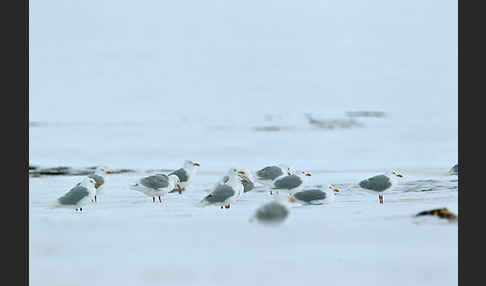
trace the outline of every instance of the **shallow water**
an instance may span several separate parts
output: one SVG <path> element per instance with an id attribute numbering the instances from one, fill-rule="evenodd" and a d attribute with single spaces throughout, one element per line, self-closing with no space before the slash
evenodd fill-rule
<path id="1" fill-rule="evenodd" d="M 143 5 L 128 1 L 31 1 L 29 5 L 29 163 L 34 166 L 83 168 L 100 165 L 136 172 L 110 175 L 98 203 L 86 207 L 81 214 L 65 209 L 49 209 L 52 203 L 83 177 L 79 176 L 42 176 L 29 178 L 30 278 L 31 285 L 308 285 L 315 284 L 348 285 L 457 285 L 457 225 L 434 218 L 414 218 L 415 213 L 442 206 L 458 213 L 458 178 L 446 174 L 458 161 L 457 48 L 457 5 L 451 1 L 306 1 L 305 5 L 296 1 L 144 1 Z M 384 194 L 385 205 L 380 205 L 376 196 L 351 190 L 340 192 L 332 203 L 320 206 L 293 206 L 287 220 L 281 226 L 268 228 L 247 221 L 255 209 L 273 198 L 263 189 L 246 194 L 228 210 L 194 207 L 208 189 L 231 167 L 253 170 L 281 162 L 313 173 L 308 186 L 334 184 L 342 190 L 364 178 L 395 168 L 405 175 L 395 190 Z M 128 189 L 129 183 L 155 170 L 179 168 L 186 158 L 202 163 L 192 191 L 168 196 L 164 204 L 153 204 L 150 198 Z"/>
<path id="2" fill-rule="evenodd" d="M 127 185 L 148 172 L 107 175 L 103 194 L 98 196 L 98 203 L 87 206 L 82 214 L 66 209 L 49 209 L 50 205 L 70 186 L 80 180 L 81 176 L 59 176 L 30 178 L 30 264 L 31 282 L 40 281 L 54 285 L 65 285 L 68 278 L 70 285 L 100 285 L 118 283 L 157 285 L 163 282 L 173 285 L 217 285 L 227 283 L 238 285 L 273 283 L 292 285 L 296 283 L 315 283 L 325 279 L 328 283 L 373 285 L 405 285 L 426 283 L 430 285 L 455 285 L 457 281 L 457 224 L 434 218 L 413 218 L 419 211 L 445 206 L 457 214 L 458 189 L 444 188 L 439 185 L 454 186 L 449 175 L 414 174 L 400 182 L 395 191 L 384 193 L 385 204 L 380 205 L 376 196 L 352 190 L 340 192 L 332 202 L 319 206 L 292 205 L 288 219 L 277 227 L 266 227 L 248 221 L 256 208 L 274 198 L 261 188 L 246 194 L 228 210 L 217 207 L 199 208 L 195 206 L 209 187 L 225 173 L 208 174 L 202 171 L 196 176 L 193 190 L 178 194 L 168 195 L 163 204 L 153 203 L 149 197 L 129 189 Z M 344 187 L 374 172 L 314 173 L 308 186 L 330 183 Z M 418 192 L 406 190 L 421 188 L 425 177 L 437 184 L 436 191 Z"/>

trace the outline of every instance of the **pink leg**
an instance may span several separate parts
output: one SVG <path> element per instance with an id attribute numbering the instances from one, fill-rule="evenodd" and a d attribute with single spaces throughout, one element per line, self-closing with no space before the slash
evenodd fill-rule
<path id="1" fill-rule="evenodd" d="M 97 202 L 96 195 L 94 197 L 94 202 L 96 203 Z"/>
<path id="2" fill-rule="evenodd" d="M 380 194 L 379 197 L 380 204 L 383 204 L 384 202 L 383 197 L 384 196 Z"/>
<path id="3" fill-rule="evenodd" d="M 155 204 L 155 197 L 153 197 L 153 201 Z"/>
<path id="4" fill-rule="evenodd" d="M 80 208 L 81 213 L 82 212 L 82 208 Z"/>
<path id="5" fill-rule="evenodd" d="M 161 202 L 162 204 L 162 201 L 160 196 L 158 196 L 160 204 Z"/>
<path id="6" fill-rule="evenodd" d="M 271 190 L 270 193 L 271 196 L 273 194 Z"/>

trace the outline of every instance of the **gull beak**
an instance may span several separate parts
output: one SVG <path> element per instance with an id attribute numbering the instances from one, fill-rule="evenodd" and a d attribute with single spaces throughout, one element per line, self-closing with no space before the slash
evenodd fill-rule
<path id="1" fill-rule="evenodd" d="M 311 173 L 307 173 L 304 175 L 308 176 L 312 176 Z"/>
<path id="2" fill-rule="evenodd" d="M 200 164 L 198 163 L 194 163 L 193 166 L 198 166 L 199 168 Z"/>
<path id="3" fill-rule="evenodd" d="M 182 189 L 180 185 L 181 184 L 177 184 L 178 193 L 181 194 L 182 193 Z"/>
<path id="4" fill-rule="evenodd" d="M 336 188 L 335 187 L 333 191 L 336 193 L 340 191 Z"/>
<path id="5" fill-rule="evenodd" d="M 404 176 L 402 174 L 398 174 L 395 176 L 402 178 Z"/>
<path id="6" fill-rule="evenodd" d="M 249 183 L 248 180 L 244 179 L 242 179 L 241 182 L 244 183 Z"/>
<path id="7" fill-rule="evenodd" d="M 288 176 L 291 176 L 291 174 L 292 173 L 288 172 Z"/>
<path id="8" fill-rule="evenodd" d="M 113 174 L 113 172 L 111 171 L 106 171 L 106 174 Z"/>
<path id="9" fill-rule="evenodd" d="M 291 197 L 287 200 L 292 203 L 296 202 L 295 198 Z"/>
<path id="10" fill-rule="evenodd" d="M 102 185 L 101 184 L 101 183 L 96 182 L 95 185 L 96 188 Z"/>
<path id="11" fill-rule="evenodd" d="M 246 173 L 243 171 L 238 171 L 239 174 L 245 175 Z"/>

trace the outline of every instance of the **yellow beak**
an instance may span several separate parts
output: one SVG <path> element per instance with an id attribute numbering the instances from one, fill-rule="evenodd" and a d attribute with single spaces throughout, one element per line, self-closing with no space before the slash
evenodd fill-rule
<path id="1" fill-rule="evenodd" d="M 194 163 L 193 166 L 198 166 L 199 168 L 200 164 L 198 163 Z"/>
<path id="2" fill-rule="evenodd" d="M 306 173 L 306 176 L 313 176 L 309 173 Z"/>
<path id="3" fill-rule="evenodd" d="M 289 202 L 293 203 L 296 202 L 295 198 L 291 197 L 289 198 Z"/>
<path id="4" fill-rule="evenodd" d="M 239 174 L 245 175 L 246 173 L 243 171 L 238 171 Z"/>
<path id="5" fill-rule="evenodd" d="M 113 172 L 111 171 L 106 171 L 106 174 L 113 174 Z"/>
<path id="6" fill-rule="evenodd" d="M 95 187 L 98 187 L 102 185 L 101 183 L 96 182 L 95 185 Z"/>
<path id="7" fill-rule="evenodd" d="M 404 176 L 402 174 L 398 174 L 395 176 L 402 178 Z"/>
<path id="8" fill-rule="evenodd" d="M 244 179 L 242 179 L 241 182 L 244 183 L 249 183 L 248 180 Z"/>
<path id="9" fill-rule="evenodd" d="M 336 193 L 340 191 L 338 189 L 334 189 L 334 193 L 335 191 Z"/>

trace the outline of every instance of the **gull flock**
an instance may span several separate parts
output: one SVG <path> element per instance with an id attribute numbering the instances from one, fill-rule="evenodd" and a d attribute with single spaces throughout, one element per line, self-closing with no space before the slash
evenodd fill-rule
<path id="1" fill-rule="evenodd" d="M 307 182 L 312 178 L 311 172 L 294 169 L 284 164 L 279 164 L 265 167 L 252 173 L 241 169 L 232 168 L 209 190 L 211 191 L 198 202 L 197 207 L 216 206 L 222 209 L 228 209 L 240 200 L 243 195 L 253 190 L 257 184 L 264 186 L 275 199 L 259 207 L 250 218 L 250 221 L 257 221 L 263 224 L 280 224 L 289 216 L 289 204 L 294 203 L 305 205 L 320 205 L 333 200 L 335 194 L 341 191 L 330 183 L 326 188 L 306 187 Z M 132 190 L 139 192 L 151 198 L 153 203 L 163 203 L 169 193 L 177 192 L 180 196 L 185 191 L 190 190 L 197 170 L 201 165 L 196 162 L 185 160 L 183 167 L 166 174 L 160 173 L 140 178 L 128 186 Z M 105 184 L 104 175 L 113 173 L 106 167 L 101 166 L 96 168 L 94 174 L 87 176 L 56 201 L 54 207 L 70 208 L 76 211 L 82 212 L 85 205 L 96 202 L 96 195 L 100 193 Z M 353 188 L 376 195 L 378 195 L 379 203 L 384 204 L 383 193 L 392 190 L 398 179 L 404 178 L 400 172 L 394 170 L 368 178 L 351 185 L 348 189 Z"/>

